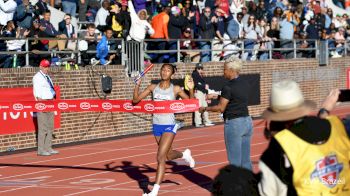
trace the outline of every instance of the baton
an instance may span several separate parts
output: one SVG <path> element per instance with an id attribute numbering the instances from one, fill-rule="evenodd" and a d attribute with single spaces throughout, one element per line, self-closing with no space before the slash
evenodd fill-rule
<path id="1" fill-rule="evenodd" d="M 145 74 L 150 70 L 151 70 L 151 68 L 155 65 L 152 63 L 144 69 L 145 70 L 141 72 L 138 76 L 134 78 L 134 82 L 137 83 L 137 81 L 143 77 L 144 77 Z"/>

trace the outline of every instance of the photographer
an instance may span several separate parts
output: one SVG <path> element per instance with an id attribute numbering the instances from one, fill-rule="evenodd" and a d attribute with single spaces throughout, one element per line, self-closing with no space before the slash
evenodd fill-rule
<path id="1" fill-rule="evenodd" d="M 309 115 L 316 107 L 316 103 L 310 100 L 305 100 L 298 84 L 293 81 L 285 80 L 272 85 L 270 101 L 270 107 L 265 110 L 262 116 L 267 122 L 265 132 L 271 133 L 272 137 L 268 147 L 262 155 L 259 164 L 259 168 L 261 172 L 261 179 L 259 185 L 259 190 L 261 195 L 277 196 L 290 195 L 348 195 L 350 187 L 350 170 L 349 166 L 350 136 L 345 130 L 344 125 L 338 117 L 330 115 L 330 111 L 334 108 L 338 99 L 340 93 L 338 89 L 333 89 L 323 103 L 318 115 L 318 117 Z"/>
<path id="2" fill-rule="evenodd" d="M 15 12 L 16 14 L 17 25 L 22 28 L 25 29 L 31 29 L 34 13 L 34 8 L 29 1 L 30 0 L 23 0 L 23 3 L 17 7 Z"/>

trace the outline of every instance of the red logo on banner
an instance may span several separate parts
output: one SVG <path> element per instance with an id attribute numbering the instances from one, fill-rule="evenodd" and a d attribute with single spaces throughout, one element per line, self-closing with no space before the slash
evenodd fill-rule
<path id="1" fill-rule="evenodd" d="M 174 103 L 173 102 L 170 106 L 170 109 L 177 111 L 177 110 L 181 110 L 185 108 L 185 104 L 178 102 Z"/>
<path id="2" fill-rule="evenodd" d="M 64 102 L 62 102 L 58 104 L 58 108 L 62 110 L 65 110 L 69 108 L 68 104 Z"/>
<path id="3" fill-rule="evenodd" d="M 145 104 L 144 107 L 145 110 L 149 112 L 156 110 L 155 109 L 154 105 L 152 104 Z"/>
<path id="4" fill-rule="evenodd" d="M 104 102 L 103 104 L 102 102 L 102 108 L 106 110 L 108 110 L 112 109 L 112 104 L 108 102 Z"/>
<path id="5" fill-rule="evenodd" d="M 46 109 L 46 104 L 42 103 L 37 103 L 36 105 L 35 103 L 35 108 L 38 110 L 42 111 L 42 110 Z"/>
<path id="6" fill-rule="evenodd" d="M 24 109 L 24 106 L 22 104 L 18 103 L 17 103 L 13 105 L 13 110 L 20 111 Z"/>
<path id="7" fill-rule="evenodd" d="M 133 105 L 130 103 L 127 103 L 123 104 L 124 109 L 127 110 L 132 110 L 133 109 Z"/>
<path id="8" fill-rule="evenodd" d="M 82 102 L 81 104 L 80 102 L 80 108 L 84 110 L 86 110 L 90 109 L 90 103 L 86 102 Z"/>

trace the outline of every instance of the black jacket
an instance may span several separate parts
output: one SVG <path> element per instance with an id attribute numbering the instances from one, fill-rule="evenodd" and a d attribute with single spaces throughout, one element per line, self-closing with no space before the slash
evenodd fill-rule
<path id="1" fill-rule="evenodd" d="M 194 70 L 192 73 L 192 77 L 194 81 L 195 89 L 196 90 L 198 90 L 206 94 L 208 93 L 208 90 L 205 89 L 206 83 L 204 79 L 202 78 L 197 70 Z"/>
<path id="2" fill-rule="evenodd" d="M 180 39 L 182 34 L 182 28 L 183 28 L 189 24 L 187 19 L 183 16 L 182 15 L 178 16 L 175 16 L 171 14 L 169 17 L 168 28 L 168 34 L 170 39 Z"/>

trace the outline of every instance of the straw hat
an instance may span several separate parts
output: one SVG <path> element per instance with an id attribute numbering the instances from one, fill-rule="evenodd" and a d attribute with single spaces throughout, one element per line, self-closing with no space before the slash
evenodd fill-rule
<path id="1" fill-rule="evenodd" d="M 289 80 L 285 80 L 273 84 L 272 87 L 270 99 L 270 107 L 263 112 L 262 117 L 267 120 L 276 121 L 285 121 L 297 119 L 304 116 L 308 115 L 310 112 L 316 108 L 316 103 L 310 100 L 305 100 L 301 91 L 298 84 L 294 81 Z"/>

